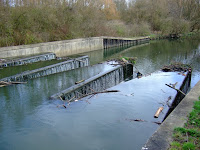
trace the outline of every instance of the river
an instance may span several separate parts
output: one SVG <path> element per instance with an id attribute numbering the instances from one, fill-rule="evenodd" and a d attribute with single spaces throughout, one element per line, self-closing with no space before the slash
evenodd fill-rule
<path id="1" fill-rule="evenodd" d="M 80 69 L 31 80 L 26 84 L 0 88 L 0 150 L 21 150 L 26 149 L 33 150 L 37 149 L 48 150 L 53 150 L 57 149 L 62 150 L 68 149 L 95 150 L 128 149 L 139 149 L 144 143 L 153 133 L 159 127 L 158 125 L 145 123 L 142 126 L 146 129 L 142 131 L 147 134 L 140 134 L 139 130 L 142 124 L 135 124 L 126 120 L 132 116 L 136 116 L 140 118 L 143 114 L 148 112 L 144 110 L 140 113 L 140 108 L 136 106 L 139 103 L 146 104 L 141 101 L 139 102 L 131 101 L 131 96 L 107 95 L 99 95 L 89 104 L 84 101 L 74 102 L 71 106 L 66 109 L 57 106 L 63 103 L 58 100 L 49 100 L 49 96 L 66 88 L 78 81 L 92 76 L 104 70 L 108 70 L 110 68 L 102 64 L 95 66 L 94 64 L 110 59 L 116 58 L 122 56 L 137 57 L 137 61 L 134 69 L 135 73 L 139 70 L 143 75 L 151 75 L 157 81 L 159 74 L 153 73 L 159 70 L 162 66 L 167 65 L 173 61 L 191 64 L 193 68 L 191 87 L 193 87 L 200 79 L 200 37 L 189 37 L 191 38 L 169 41 L 170 40 L 152 41 L 147 44 L 132 47 L 125 49 L 114 48 L 110 50 L 100 50 L 88 53 L 90 57 L 92 67 L 80 68 Z M 130 91 L 135 86 L 139 89 L 146 87 L 153 87 L 152 83 L 148 83 L 148 77 L 141 80 L 140 84 L 135 83 L 133 78 L 116 86 L 126 92 Z M 151 96 L 143 97 L 151 101 Z M 162 78 L 159 82 L 163 82 Z M 152 132 L 145 132 L 150 130 Z M 156 90 L 151 92 L 157 92 Z"/>

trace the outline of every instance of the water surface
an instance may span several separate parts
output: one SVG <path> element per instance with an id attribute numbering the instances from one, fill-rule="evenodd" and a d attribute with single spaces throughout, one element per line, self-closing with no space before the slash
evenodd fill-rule
<path id="1" fill-rule="evenodd" d="M 100 64 L 92 69 L 87 67 L 36 79 L 30 80 L 27 84 L 10 86 L 8 87 L 0 88 L 0 149 L 3 150 L 41 149 L 46 150 L 56 150 L 54 149 L 64 150 L 69 149 L 74 150 L 78 149 L 85 150 L 119 150 L 124 149 L 131 150 L 140 148 L 159 126 L 151 121 L 161 121 L 164 116 L 162 113 L 159 119 L 153 119 L 154 112 L 169 96 L 173 96 L 176 91 L 162 85 L 177 82 L 181 83 L 183 76 L 176 73 L 168 74 L 163 74 L 159 72 L 153 73 L 158 70 L 164 65 L 171 63 L 173 61 L 178 61 L 191 64 L 194 69 L 192 77 L 192 88 L 200 78 L 200 43 L 199 38 L 186 39 L 174 41 L 163 40 L 161 41 L 154 41 L 149 44 L 147 44 L 126 49 L 113 49 L 112 53 L 108 51 L 104 50 L 95 51 L 87 54 L 91 57 L 91 63 L 94 64 L 105 60 L 123 56 L 134 57 L 138 58 L 134 71 L 139 71 L 147 76 L 140 79 L 133 79 L 122 83 L 112 88 L 122 91 L 116 94 L 103 94 L 97 95 L 89 99 L 87 98 L 82 101 L 72 103 L 67 109 L 60 107 L 63 101 L 57 100 L 49 100 L 49 96 L 71 86 L 77 81 L 84 79 L 99 73 L 108 69 L 105 64 Z M 148 122 L 131 122 L 126 119 L 143 119 Z"/>

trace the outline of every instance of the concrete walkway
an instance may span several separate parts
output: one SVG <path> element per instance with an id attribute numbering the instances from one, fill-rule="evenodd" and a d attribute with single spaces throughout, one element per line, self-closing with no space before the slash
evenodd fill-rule
<path id="1" fill-rule="evenodd" d="M 174 110 L 162 124 L 160 127 L 152 136 L 147 142 L 143 148 L 142 146 L 142 150 L 166 150 L 170 147 L 170 143 L 171 143 L 173 139 L 172 138 L 173 131 L 175 127 L 183 127 L 187 120 L 187 117 L 192 110 L 194 105 L 194 101 L 197 101 L 200 95 L 200 80 L 195 86 L 186 96 Z"/>

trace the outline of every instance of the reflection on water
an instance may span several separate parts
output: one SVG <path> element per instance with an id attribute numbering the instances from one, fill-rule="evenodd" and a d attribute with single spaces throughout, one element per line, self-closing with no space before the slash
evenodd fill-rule
<path id="1" fill-rule="evenodd" d="M 109 69 L 104 63 L 97 66 L 82 68 L 37 79 L 31 80 L 26 84 L 0 88 L 0 150 L 43 149 L 53 150 L 56 149 L 62 150 L 67 149 L 84 149 L 89 150 L 116 149 L 133 149 L 142 145 L 158 126 L 149 122 L 152 120 L 150 112 L 154 112 L 160 103 L 152 97 L 157 96 L 162 101 L 170 95 L 157 95 L 158 90 L 154 89 L 154 82 L 146 79 L 155 76 L 155 80 L 161 83 L 166 80 L 159 74 L 153 74 L 141 80 L 135 79 L 123 83 L 113 88 L 118 89 L 123 92 L 116 94 L 106 94 L 98 95 L 90 99 L 91 105 L 85 101 L 74 102 L 68 109 L 57 108 L 58 105 L 63 103 L 60 101 L 52 101 L 48 99 L 49 96 L 71 86 L 77 81 L 82 80 Z M 138 58 L 134 72 L 138 70 L 142 73 L 146 75 L 158 70 L 164 65 L 168 64 L 173 61 L 178 61 L 191 64 L 194 69 L 192 77 L 192 87 L 200 78 L 200 72 L 199 68 L 200 58 L 200 43 L 198 39 L 193 39 L 173 41 L 164 40 L 160 41 L 154 41 L 149 44 L 134 47 L 123 50 L 114 50 L 110 51 L 101 50 L 92 52 L 88 54 L 91 58 L 92 64 L 121 56 L 136 57 Z M 125 118 L 145 119 L 149 123 L 138 123 L 125 121 Z M 172 83 L 182 79 L 182 77 L 176 78 L 169 78 L 167 82 Z M 145 86 L 146 93 L 142 92 Z M 138 92 L 133 91 L 138 88 Z M 143 132 L 145 130 L 152 132 Z M 134 92 L 133 96 L 130 95 Z"/>
<path id="2" fill-rule="evenodd" d="M 108 52 L 104 50 L 94 51 L 90 53 L 85 53 L 90 56 L 90 59 L 91 63 L 97 63 L 106 60 L 123 56 L 130 57 L 137 57 L 137 61 L 135 67 L 135 71 L 139 71 L 144 74 L 149 74 L 157 70 L 158 70 L 165 65 L 168 65 L 173 62 L 180 62 L 184 63 L 189 64 L 193 67 L 193 75 L 192 86 L 193 86 L 197 83 L 198 79 L 199 76 L 200 78 L 200 69 L 199 65 L 200 61 L 200 47 L 199 36 L 194 38 L 174 40 L 172 41 L 169 40 L 151 41 L 150 44 L 145 44 L 136 46 L 126 49 L 116 50 L 117 53 L 115 53 L 115 50 L 111 49 L 111 52 L 108 53 Z"/>

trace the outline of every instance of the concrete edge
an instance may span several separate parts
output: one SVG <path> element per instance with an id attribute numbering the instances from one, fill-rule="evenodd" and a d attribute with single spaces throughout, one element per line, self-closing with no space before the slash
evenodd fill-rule
<path id="1" fill-rule="evenodd" d="M 36 69 L 29 71 L 25 71 L 21 73 L 11 76 L 0 79 L 0 81 L 5 81 L 7 82 L 11 80 L 9 79 L 16 78 L 20 78 L 22 76 L 26 76 L 37 73 L 50 69 L 56 67 L 64 65 L 70 63 L 78 61 L 82 60 L 81 61 L 83 60 L 81 59 L 88 59 L 89 61 L 89 57 L 86 55 L 84 56 L 83 56 L 73 59 L 68 60 L 58 63 L 44 67 Z M 43 75 L 40 77 L 44 76 L 48 76 L 46 75 Z M 60 70 L 59 72 L 55 72 L 57 73 L 61 72 Z M 64 71 L 68 71 L 70 70 L 66 70 Z M 50 74 L 54 74 L 56 73 L 52 73 Z M 90 64 L 86 65 L 87 66 Z M 69 69 L 72 70 L 73 70 L 73 69 Z M 73 68 L 75 69 L 77 68 Z M 64 72 L 63 70 L 62 72 Z"/>
<path id="2" fill-rule="evenodd" d="M 106 38 L 111 39 L 115 39 L 130 40 L 138 40 L 147 39 L 151 38 L 147 36 L 143 37 L 128 38 L 122 37 L 112 37 L 103 36 L 99 37 L 93 37 L 85 38 L 73 39 L 60 41 L 56 41 L 41 43 L 26 45 L 13 46 L 7 47 L 0 47 L 0 51 L 7 51 L 9 47 L 9 51 L 11 48 L 12 50 L 19 49 L 28 48 L 32 48 L 44 46 L 49 45 L 60 44 L 65 43 L 78 42 L 87 40 L 98 39 L 102 39 Z"/>
<path id="3" fill-rule="evenodd" d="M 29 56 L 24 58 L 19 58 L 11 60 L 1 63 L 0 62 L 0 67 L 5 68 L 3 67 L 17 66 L 26 64 L 33 63 L 41 61 L 46 61 L 56 59 L 56 54 L 54 53 L 47 53 L 38 55 L 33 56 Z M 53 57 L 48 58 L 48 55 L 51 56 Z M 45 56 L 46 58 L 45 60 L 42 60 L 42 58 L 44 59 Z M 36 59 L 38 60 L 35 60 Z"/>
<path id="4" fill-rule="evenodd" d="M 62 97 L 63 93 L 69 93 L 89 83 L 97 79 L 103 77 L 101 76 L 105 76 L 105 75 L 114 71 L 124 66 L 120 65 L 117 65 L 119 66 L 115 66 L 115 67 L 110 69 L 110 70 L 103 72 L 100 73 L 88 79 L 87 79 L 83 82 L 76 85 L 70 87 L 64 90 L 62 90 L 62 91 L 55 94 L 50 97 L 50 99 L 58 99 L 61 95 Z"/>
<path id="5" fill-rule="evenodd" d="M 192 110 L 194 105 L 194 102 L 198 100 L 198 98 L 200 95 L 200 80 L 195 86 L 195 87 L 191 89 L 191 90 L 179 104 L 174 110 L 166 119 L 161 125 L 160 127 L 152 136 L 147 142 L 143 148 L 142 146 L 142 150 L 167 150 L 170 146 L 170 144 L 173 140 L 172 135 L 175 127 L 183 127 L 187 120 L 189 114 Z"/>
<path id="6" fill-rule="evenodd" d="M 78 42 L 88 40 L 97 39 L 101 39 L 101 37 L 92 37 L 90 38 L 85 38 L 73 39 L 67 40 L 57 41 L 47 42 L 34 44 L 24 45 L 13 46 L 5 47 L 0 47 L 0 51 L 5 51 L 9 49 L 7 48 L 13 49 L 11 50 L 19 49 L 28 48 L 32 48 L 44 46 L 49 45 L 60 44 L 65 43 Z"/>

